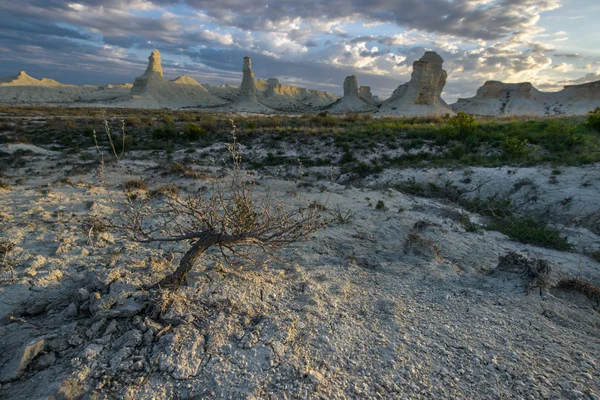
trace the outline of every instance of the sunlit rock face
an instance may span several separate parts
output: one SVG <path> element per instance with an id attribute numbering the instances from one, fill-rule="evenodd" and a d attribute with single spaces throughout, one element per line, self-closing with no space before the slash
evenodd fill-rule
<path id="1" fill-rule="evenodd" d="M 452 111 L 445 101 L 441 98 L 441 94 L 446 83 L 447 77 L 447 73 L 443 68 L 443 58 L 435 52 L 428 51 L 418 60 L 413 63 L 413 71 L 409 82 L 399 86 L 393 93 L 391 97 L 381 104 L 381 113 L 385 114 L 408 115 L 418 115 L 451 114 Z"/>
<path id="2" fill-rule="evenodd" d="M 565 86 L 560 92 L 542 92 L 528 82 L 516 83 L 505 83 L 498 81 L 487 81 L 477 91 L 476 95 L 470 98 L 461 98 L 451 106 L 455 112 L 461 111 L 476 115 L 503 116 L 517 116 L 522 115 L 541 116 L 564 115 L 584 115 L 596 107 L 600 107 L 600 81 L 577 85 Z"/>

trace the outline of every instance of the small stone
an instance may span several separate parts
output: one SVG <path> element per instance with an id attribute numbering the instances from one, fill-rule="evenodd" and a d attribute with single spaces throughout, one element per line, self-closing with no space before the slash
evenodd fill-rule
<path id="1" fill-rule="evenodd" d="M 77 316 L 78 314 L 78 308 L 75 303 L 70 303 L 66 310 L 64 315 L 65 315 L 66 318 L 73 318 Z"/>
<path id="2" fill-rule="evenodd" d="M 101 353 L 104 348 L 104 346 L 97 344 L 89 344 L 84 350 L 83 355 L 87 360 L 95 358 Z"/>
<path id="3" fill-rule="evenodd" d="M 140 330 L 135 329 L 127 332 L 114 342 L 112 346 L 115 348 L 131 347 L 135 347 L 141 344 L 143 336 Z"/>
<path id="4" fill-rule="evenodd" d="M 106 319 L 102 319 L 102 320 L 95 322 L 90 328 L 86 330 L 86 335 L 88 338 L 92 338 L 96 336 L 101 329 L 103 328 L 106 323 Z"/>
<path id="5" fill-rule="evenodd" d="M 307 376 L 310 381 L 313 385 L 318 386 L 323 385 L 325 382 L 325 377 L 319 372 L 315 370 L 310 370 L 307 374 Z"/>
<path id="6" fill-rule="evenodd" d="M 571 390 L 569 393 L 569 397 L 572 399 L 584 399 L 584 397 L 583 393 L 577 390 Z"/>
<path id="7" fill-rule="evenodd" d="M 6 358 L 9 360 L 4 366 L 0 372 L 0 383 L 5 383 L 17 379 L 22 376 L 28 366 L 31 362 L 44 348 L 46 343 L 44 339 L 33 339 L 14 352 L 11 356 Z"/>
<path id="8" fill-rule="evenodd" d="M 84 302 L 90 299 L 90 294 L 88 290 L 84 288 L 80 288 L 78 291 L 78 296 L 80 301 Z"/>
<path id="9" fill-rule="evenodd" d="M 571 389 L 571 386 L 569 382 L 567 381 L 560 381 L 558 383 L 561 388 L 566 391 L 567 390 Z"/>
<path id="10" fill-rule="evenodd" d="M 47 260 L 44 256 L 40 255 L 36 255 L 31 261 L 29 267 L 35 269 L 37 269 L 46 264 Z"/>
<path id="11" fill-rule="evenodd" d="M 104 331 L 103 336 L 107 336 L 112 334 L 112 333 L 116 332 L 117 328 L 117 320 L 115 319 L 113 319 Z"/>
<path id="12" fill-rule="evenodd" d="M 56 360 L 56 356 L 54 352 L 50 352 L 50 353 L 42 355 L 35 359 L 32 365 L 32 369 L 39 371 L 44 370 L 48 368 L 53 365 Z"/>

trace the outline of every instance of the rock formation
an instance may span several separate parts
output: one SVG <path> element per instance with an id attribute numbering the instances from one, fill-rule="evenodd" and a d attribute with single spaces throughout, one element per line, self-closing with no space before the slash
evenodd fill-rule
<path id="1" fill-rule="evenodd" d="M 63 84 L 51 79 L 43 78 L 39 80 L 30 76 L 25 71 L 20 71 L 17 75 L 4 78 L 0 78 L 0 103 L 13 104 L 28 104 L 33 105 L 78 103 L 80 105 L 94 104 L 100 102 L 107 103 L 128 98 L 129 88 L 121 85 L 115 85 L 112 87 L 105 85 L 86 85 L 80 86 Z"/>
<path id="2" fill-rule="evenodd" d="M 358 97 L 358 80 L 356 76 L 352 75 L 345 78 L 343 86 L 344 97 Z"/>
<path id="3" fill-rule="evenodd" d="M 372 112 L 377 111 L 377 108 L 359 95 L 359 89 L 357 77 L 354 74 L 345 78 L 343 86 L 344 96 L 329 106 L 323 108 L 334 114 L 342 114 L 348 112 Z M 362 92 L 366 92 L 364 88 Z M 370 87 L 368 91 L 370 93 Z"/>
<path id="4" fill-rule="evenodd" d="M 251 69 L 251 58 L 247 56 L 244 57 L 243 72 L 243 76 L 240 88 L 240 101 L 246 102 L 257 103 L 258 101 L 256 95 L 256 87 L 254 79 L 254 74 Z"/>
<path id="5" fill-rule="evenodd" d="M 24 71 L 20 71 L 17 75 L 5 78 L 0 78 L 0 86 L 49 86 L 53 87 L 58 86 L 72 86 L 70 85 L 64 85 L 52 79 L 44 78 L 39 80 L 30 76 Z"/>
<path id="6" fill-rule="evenodd" d="M 159 51 L 155 49 L 149 57 L 149 62 L 146 70 L 142 77 L 148 78 L 159 75 L 161 77 L 163 77 L 162 63 L 162 59 Z"/>
<path id="7" fill-rule="evenodd" d="M 382 103 L 379 111 L 383 114 L 406 115 L 419 115 L 452 114 L 452 110 L 441 97 L 441 94 L 446 82 L 447 76 L 446 71 L 442 69 L 443 59 L 435 52 L 427 51 L 421 59 L 413 63 L 413 71 L 409 82 L 399 86 L 393 93 L 391 97 Z"/>
<path id="8" fill-rule="evenodd" d="M 374 105 L 376 105 L 375 100 L 374 100 L 371 92 L 371 88 L 369 86 L 365 86 L 361 85 L 358 90 L 358 94 L 360 98 L 369 104 Z"/>
<path id="9" fill-rule="evenodd" d="M 600 107 L 600 81 L 577 85 L 565 86 L 561 92 L 541 92 L 528 82 L 520 83 L 505 83 L 497 81 L 487 81 L 477 91 L 476 96 L 465 99 L 460 99 L 452 105 L 453 110 L 466 112 L 471 114 L 496 116 L 509 115 L 524 115 L 541 116 L 564 115 L 584 115 L 596 107 Z"/>
<path id="10" fill-rule="evenodd" d="M 172 81 L 167 81 L 164 77 L 161 62 L 161 56 L 159 50 L 154 50 L 148 59 L 148 65 L 144 74 L 136 78 L 130 92 L 131 100 L 135 105 L 143 107 L 165 106 L 178 107 L 211 107 L 226 104 L 226 101 L 211 94 L 201 85 L 192 78 L 185 76 L 181 76 Z"/>
<path id="11" fill-rule="evenodd" d="M 295 86 L 281 84 L 278 78 L 268 78 L 264 83 L 264 89 L 262 84 L 257 84 L 257 93 L 260 102 L 271 108 L 281 111 L 292 112 L 305 112 L 315 110 L 332 103 L 339 97 L 329 92 L 315 90 L 311 90 Z"/>

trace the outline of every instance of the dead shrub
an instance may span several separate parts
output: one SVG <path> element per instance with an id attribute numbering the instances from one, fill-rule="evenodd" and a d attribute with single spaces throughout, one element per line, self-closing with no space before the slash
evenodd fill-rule
<path id="1" fill-rule="evenodd" d="M 511 252 L 499 257 L 499 263 L 495 270 L 496 271 L 500 271 L 520 274 L 525 283 L 527 294 L 531 293 L 532 289 L 536 287 L 540 289 L 540 295 L 542 290 L 549 288 L 550 282 L 550 276 L 552 269 L 548 261 L 541 259 L 530 259 L 522 255 L 515 252 Z"/>
<path id="2" fill-rule="evenodd" d="M 140 191 L 147 191 L 148 189 L 148 185 L 146 181 L 142 179 L 138 178 L 134 178 L 123 182 L 123 189 L 128 192 L 139 190 Z"/>
<path id="3" fill-rule="evenodd" d="M 584 280 L 579 277 L 574 278 L 566 278 L 562 279 L 553 287 L 554 289 L 571 290 L 578 292 L 584 295 L 589 299 L 596 302 L 600 306 L 600 287 L 591 282 Z"/>

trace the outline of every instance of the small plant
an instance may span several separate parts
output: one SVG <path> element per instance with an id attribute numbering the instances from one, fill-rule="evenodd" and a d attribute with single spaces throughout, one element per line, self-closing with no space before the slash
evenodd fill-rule
<path id="1" fill-rule="evenodd" d="M 155 190 L 152 191 L 152 195 L 156 196 L 157 195 L 173 196 L 177 196 L 179 192 L 179 191 L 178 187 L 174 184 L 169 184 L 161 186 Z"/>
<path id="2" fill-rule="evenodd" d="M 559 230 L 549 227 L 548 225 L 529 216 L 513 216 L 504 218 L 490 224 L 487 228 L 491 230 L 496 230 L 505 234 L 512 239 L 525 243 L 529 243 L 559 250 L 571 250 L 572 244 L 568 241 L 567 237 L 563 236 Z"/>
<path id="3" fill-rule="evenodd" d="M 0 189 L 8 189 L 9 187 L 9 183 L 5 180 L 1 180 L 0 178 Z"/>
<path id="4" fill-rule="evenodd" d="M 586 253 L 590 258 L 591 258 L 599 262 L 600 262 L 600 249 L 594 251 L 590 251 Z"/>
<path id="5" fill-rule="evenodd" d="M 199 140 L 202 136 L 206 134 L 206 131 L 197 124 L 195 123 L 188 123 L 185 127 L 184 134 L 186 138 L 190 141 L 195 141 Z"/>
<path id="6" fill-rule="evenodd" d="M 0 240 L 0 272 L 4 272 L 6 271 L 10 272 L 10 280 L 12 281 L 14 278 L 14 267 L 16 264 L 16 258 L 12 257 L 11 253 L 15 246 L 15 244 L 9 241 Z"/>
<path id="7" fill-rule="evenodd" d="M 173 117 L 169 114 L 163 114 L 161 118 L 162 118 L 163 123 L 167 125 L 173 125 L 174 123 Z"/>
<path id="8" fill-rule="evenodd" d="M 600 306 L 600 287 L 593 283 L 582 279 L 578 277 L 575 278 L 565 278 L 560 280 L 554 287 L 556 289 L 569 290 L 573 290 L 578 292 L 586 296 L 590 300 L 594 301 Z"/>
<path id="9" fill-rule="evenodd" d="M 526 157 L 530 151 L 528 147 L 528 141 L 525 139 L 520 139 L 516 137 L 508 137 L 503 141 L 502 145 L 502 149 L 507 156 L 517 158 Z"/>
<path id="10" fill-rule="evenodd" d="M 600 107 L 596 107 L 594 110 L 590 111 L 585 123 L 586 126 L 600 133 Z"/>
<path id="11" fill-rule="evenodd" d="M 136 115 L 132 115 L 130 116 L 129 116 L 124 120 L 125 126 L 130 127 L 134 127 L 141 126 L 143 123 L 141 119 L 137 116 Z"/>
<path id="12" fill-rule="evenodd" d="M 134 178 L 136 179 L 131 179 L 124 182 L 123 183 L 123 189 L 128 192 L 137 190 L 146 191 L 148 190 L 148 185 L 146 181 L 142 179 Z"/>
<path id="13" fill-rule="evenodd" d="M 173 125 L 169 124 L 155 128 L 152 134 L 152 138 L 156 140 L 171 140 L 175 139 L 177 135 L 177 131 L 175 129 Z"/>
<path id="14" fill-rule="evenodd" d="M 494 272 L 500 271 L 520 274 L 524 280 L 527 294 L 530 294 L 533 288 L 536 287 L 540 289 L 540 295 L 542 290 L 548 288 L 550 284 L 550 276 L 552 269 L 548 261 L 541 259 L 529 259 L 515 252 L 511 252 L 499 257 L 499 263 Z"/>
<path id="15" fill-rule="evenodd" d="M 376 203 L 376 207 L 374 207 L 378 210 L 385 210 L 386 208 L 385 204 L 383 200 L 380 200 Z"/>
<path id="16" fill-rule="evenodd" d="M 474 134 L 477 130 L 478 125 L 474 117 L 466 113 L 461 111 L 454 116 L 448 119 L 448 124 L 457 127 L 459 131 L 459 134 L 464 135 L 469 135 Z"/>
<path id="17" fill-rule="evenodd" d="M 345 224 L 350 223 L 355 217 L 356 215 L 357 214 L 350 209 L 349 208 L 345 213 L 341 211 L 341 210 L 338 204 L 334 210 L 330 212 L 331 218 L 332 216 L 333 221 L 337 222 L 340 224 Z"/>

